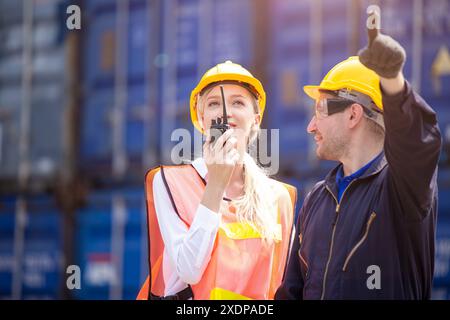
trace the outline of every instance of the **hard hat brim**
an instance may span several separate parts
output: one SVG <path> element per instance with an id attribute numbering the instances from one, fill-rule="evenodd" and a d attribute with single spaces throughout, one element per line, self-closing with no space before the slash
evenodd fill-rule
<path id="1" fill-rule="evenodd" d="M 319 98 L 320 92 L 321 87 L 320 86 L 312 85 L 308 85 L 303 87 L 304 92 L 311 98 L 315 100 L 316 100 Z"/>

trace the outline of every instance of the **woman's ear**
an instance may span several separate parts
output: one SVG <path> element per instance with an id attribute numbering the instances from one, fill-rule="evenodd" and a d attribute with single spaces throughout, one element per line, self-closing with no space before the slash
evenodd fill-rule
<path id="1" fill-rule="evenodd" d="M 254 125 L 259 126 L 261 123 L 261 114 L 257 113 L 259 114 L 255 114 L 255 120 Z"/>

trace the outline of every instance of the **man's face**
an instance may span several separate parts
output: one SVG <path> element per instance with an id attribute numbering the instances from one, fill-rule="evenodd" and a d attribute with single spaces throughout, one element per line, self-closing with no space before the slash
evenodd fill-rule
<path id="1" fill-rule="evenodd" d="M 314 135 L 314 137 L 316 144 L 316 154 L 321 159 L 339 161 L 346 152 L 349 139 L 349 133 L 347 129 L 345 118 L 345 111 L 336 113 L 328 116 L 320 107 L 319 103 L 316 100 L 315 109 L 315 114 L 312 118 L 307 128 L 307 132 Z M 333 95 L 326 93 L 321 93 L 319 100 L 325 98 L 336 99 Z"/>

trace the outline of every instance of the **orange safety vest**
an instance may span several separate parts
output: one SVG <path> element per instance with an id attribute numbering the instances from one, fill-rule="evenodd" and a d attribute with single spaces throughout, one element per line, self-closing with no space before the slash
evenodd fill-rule
<path id="1" fill-rule="evenodd" d="M 278 200 L 278 220 L 280 229 L 278 241 L 270 243 L 262 240 L 259 232 L 246 223 L 237 222 L 233 213 L 234 208 L 229 206 L 229 212 L 222 212 L 222 220 L 216 238 L 210 260 L 199 282 L 191 286 L 195 300 L 204 300 L 273 299 L 275 293 L 282 281 L 289 249 L 297 193 L 295 187 L 272 180 L 279 186 L 281 191 Z M 155 210 L 152 186 L 155 174 L 160 171 L 175 210 L 181 219 L 189 228 L 202 198 L 206 184 L 192 165 L 180 165 L 159 167 L 149 171 L 146 176 L 145 182 L 149 239 L 150 246 L 149 255 L 151 270 L 151 290 L 152 294 L 160 297 L 164 296 L 165 288 L 162 266 L 164 246 Z M 149 278 L 148 276 L 138 295 L 137 300 L 147 300 L 149 292 Z"/>

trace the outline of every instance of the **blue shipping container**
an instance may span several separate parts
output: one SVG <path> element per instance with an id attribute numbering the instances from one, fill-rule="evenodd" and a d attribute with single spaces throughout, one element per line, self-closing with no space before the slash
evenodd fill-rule
<path id="1" fill-rule="evenodd" d="M 154 30 L 155 22 L 158 13 L 155 1 L 128 1 L 128 13 L 125 17 L 126 24 L 122 27 L 127 30 L 123 38 L 117 33 L 120 22 L 117 1 L 88 2 L 85 14 L 87 32 L 83 41 L 83 74 L 85 90 L 89 94 L 97 89 L 114 86 L 118 51 L 125 60 L 121 61 L 121 67 L 125 64 L 125 77 L 130 84 L 142 83 L 146 81 L 150 74 L 156 72 L 153 65 L 157 48 L 158 30 Z"/>
<path id="2" fill-rule="evenodd" d="M 76 298 L 81 299 L 135 299 L 148 271 L 147 258 L 147 242 L 145 205 L 142 190 L 122 190 L 118 191 L 99 191 L 89 197 L 87 205 L 77 213 L 76 224 L 76 254 L 77 264 L 81 267 L 82 278 L 81 289 L 74 293 Z M 117 201 L 123 203 L 123 211 L 117 207 Z"/>
<path id="3" fill-rule="evenodd" d="M 22 269 L 22 277 L 20 281 L 22 286 L 20 299 L 59 299 L 64 274 L 63 267 L 62 234 L 62 220 L 61 213 L 57 211 L 51 199 L 45 196 L 40 196 L 26 199 L 27 212 L 25 222 L 23 259 L 19 264 Z M 14 240 L 16 222 L 15 217 L 17 197 L 6 198 L 2 196 L 0 211 L 0 298 L 5 299 L 11 298 L 12 290 L 13 272 L 15 263 Z"/>
<path id="4" fill-rule="evenodd" d="M 67 75 L 66 70 L 67 59 L 65 43 L 58 43 L 57 38 L 61 26 L 57 14 L 61 0 L 26 1 L 33 6 L 33 16 L 31 28 L 30 63 L 28 72 L 32 74 L 29 92 L 23 91 L 22 79 L 24 75 L 23 50 L 28 46 L 24 46 L 23 9 L 24 2 L 0 1 L 1 20 L 0 43 L 0 159 L 0 179 L 15 179 L 18 173 L 20 139 L 22 130 L 20 120 L 24 100 L 29 94 L 30 110 L 29 128 L 24 128 L 29 144 L 27 159 L 31 165 L 31 176 L 38 179 L 43 178 L 48 181 L 64 169 L 64 152 L 69 146 L 64 146 L 67 127 L 63 124 L 70 119 L 65 118 L 67 114 L 66 91 L 65 84 Z"/>
<path id="5" fill-rule="evenodd" d="M 160 79 L 159 114 L 161 118 L 160 141 L 162 162 L 171 163 L 170 154 L 174 143 L 171 139 L 172 131 L 181 128 L 189 130 L 193 136 L 194 129 L 189 117 L 189 102 L 190 94 L 204 73 L 216 64 L 230 60 L 250 69 L 250 65 L 253 60 L 253 41 L 254 33 L 251 0 L 239 1 L 235 0 L 229 1 L 169 0 L 163 2 L 162 9 L 161 30 L 163 37 L 161 50 L 164 63 L 161 67 Z M 192 155 L 186 159 L 191 161 Z M 174 10 L 177 14 L 174 19 Z"/>
<path id="6" fill-rule="evenodd" d="M 32 89 L 31 95 L 30 134 L 29 138 L 30 146 L 28 150 L 32 177 L 39 178 L 48 178 L 56 175 L 63 167 L 64 131 L 68 128 L 64 125 L 66 113 L 65 100 L 63 95 L 64 87 L 63 83 L 50 81 L 46 82 L 42 81 L 35 84 Z M 13 178 L 17 177 L 20 137 L 20 120 L 23 91 L 20 85 L 5 85 L 0 88 L 0 111 L 5 116 L 0 119 L 0 178 Z"/>
<path id="7" fill-rule="evenodd" d="M 436 234 L 436 244 L 435 248 L 436 252 L 435 259 L 434 286 L 445 286 L 450 288 L 450 220 L 443 217 L 438 217 L 437 227 Z"/>
<path id="8" fill-rule="evenodd" d="M 266 90 L 268 97 L 268 128 L 279 129 L 280 141 L 280 167 L 298 172 L 303 176 L 313 170 L 323 171 L 333 165 L 328 162 L 318 162 L 314 151 L 315 147 L 312 139 L 307 133 L 306 129 L 311 118 L 313 101 L 305 95 L 302 89 L 304 85 L 317 84 L 329 69 L 341 59 L 347 58 L 349 50 L 350 23 L 353 18 L 349 9 L 352 1 L 330 1 L 320 2 L 307 1 L 301 2 L 300 1 L 270 1 L 271 22 L 269 35 L 271 40 L 270 77 Z"/>
<path id="9" fill-rule="evenodd" d="M 114 105 L 114 90 L 111 88 L 97 89 L 90 95 L 86 97 L 82 115 L 81 132 L 81 168 L 85 171 L 97 173 L 99 167 L 104 168 L 104 175 L 111 175 L 111 163 L 113 155 Z M 127 158 L 131 162 L 143 166 L 143 153 L 150 149 L 152 153 L 152 157 L 151 162 L 156 161 L 157 153 L 156 147 L 157 139 L 157 123 L 155 105 L 151 104 L 149 97 L 149 88 L 143 84 L 127 87 L 127 101 L 122 121 L 125 121 L 123 136 Z"/>
<path id="10" fill-rule="evenodd" d="M 441 287 L 437 286 L 432 288 L 431 297 L 432 300 L 450 300 L 450 287 Z"/>
<path id="11" fill-rule="evenodd" d="M 157 94 L 157 71 L 154 63 L 157 47 L 158 32 L 155 28 L 157 12 L 157 1 L 140 1 L 127 1 L 128 14 L 119 17 L 118 10 L 124 12 L 118 1 L 93 1 L 86 4 L 85 9 L 87 31 L 83 40 L 83 67 L 84 93 L 81 120 L 81 131 L 80 166 L 84 172 L 102 176 L 110 176 L 113 159 L 113 137 L 120 128 L 118 121 L 124 121 L 123 130 L 120 134 L 128 164 L 137 169 L 139 177 L 144 173 L 143 169 L 154 164 L 158 156 L 157 147 L 158 126 L 156 98 Z M 125 87 L 117 88 L 115 77 L 118 71 L 122 74 Z M 122 36 L 117 33 L 118 23 L 123 17 L 125 22 L 124 27 L 127 31 Z M 118 95 L 124 95 L 126 99 L 125 106 L 119 105 Z M 116 55 L 120 52 L 124 61 L 117 67 Z M 124 108 L 123 114 L 115 117 L 114 113 L 117 107 Z M 121 90 L 120 94 L 115 90 Z"/>

